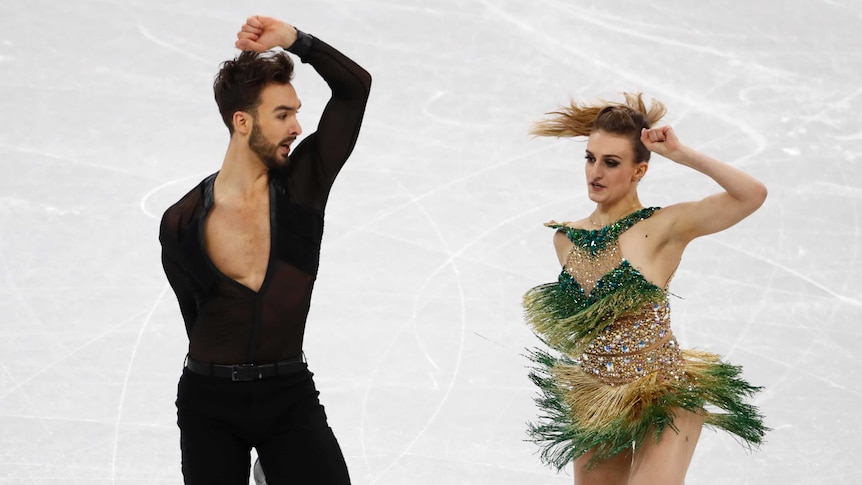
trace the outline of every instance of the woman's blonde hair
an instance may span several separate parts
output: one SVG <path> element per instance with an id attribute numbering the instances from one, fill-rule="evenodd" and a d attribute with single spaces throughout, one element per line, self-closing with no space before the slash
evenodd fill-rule
<path id="1" fill-rule="evenodd" d="M 536 123 L 529 132 L 536 136 L 566 137 L 589 136 L 592 131 L 601 131 L 630 138 L 636 161 L 649 161 L 650 152 L 640 140 L 641 130 L 649 128 L 660 120 L 666 113 L 666 108 L 662 103 L 653 99 L 648 109 L 644 103 L 642 93 L 624 93 L 625 102 L 616 102 L 602 101 L 598 104 L 587 104 L 573 99 L 570 105 L 549 113 L 550 117 Z"/>

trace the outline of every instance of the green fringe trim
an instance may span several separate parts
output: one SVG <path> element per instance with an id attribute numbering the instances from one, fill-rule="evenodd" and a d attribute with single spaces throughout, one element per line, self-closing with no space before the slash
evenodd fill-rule
<path id="1" fill-rule="evenodd" d="M 575 282 L 567 283 L 565 279 L 569 275 L 562 273 L 560 283 L 550 283 L 537 286 L 528 291 L 523 298 L 523 306 L 525 310 L 525 319 L 550 347 L 570 355 L 580 355 L 588 343 L 596 337 L 607 324 L 646 305 L 665 300 L 666 295 L 662 289 L 644 281 L 618 285 L 614 285 L 608 293 L 595 298 L 577 297 L 574 292 L 583 294 Z"/>
<path id="2" fill-rule="evenodd" d="M 528 423 L 529 438 L 541 447 L 541 460 L 559 471 L 570 462 L 592 449 L 597 450 L 588 466 L 613 457 L 652 438 L 658 440 L 667 428 L 675 429 L 673 422 L 673 408 L 682 408 L 704 416 L 704 425 L 716 429 L 720 429 L 739 437 L 742 443 L 749 448 L 760 445 L 768 428 L 763 425 L 763 417 L 755 406 L 745 403 L 742 398 L 750 397 L 762 388 L 751 385 L 740 377 L 741 368 L 722 362 L 711 353 L 712 359 L 702 360 L 685 351 L 687 380 L 672 382 L 655 394 L 638 396 L 633 412 L 620 415 L 601 426 L 587 427 L 581 425 L 566 401 L 565 390 L 559 387 L 553 376 L 553 368 L 559 365 L 577 366 L 574 361 L 565 355 L 558 357 L 539 349 L 533 349 L 527 356 L 536 364 L 529 376 L 542 392 L 535 399 L 540 410 L 539 423 Z M 716 412 L 709 411 L 710 406 L 722 411 Z"/>

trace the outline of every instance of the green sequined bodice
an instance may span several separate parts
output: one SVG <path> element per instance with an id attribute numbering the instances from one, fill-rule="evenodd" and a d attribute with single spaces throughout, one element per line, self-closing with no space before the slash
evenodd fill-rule
<path id="1" fill-rule="evenodd" d="M 573 228 L 562 224 L 551 223 L 547 226 L 562 231 L 575 244 L 558 278 L 559 287 L 576 302 L 578 307 L 584 308 L 626 286 L 633 286 L 645 289 L 658 289 L 655 285 L 645 279 L 642 274 L 620 255 L 618 245 L 619 236 L 638 222 L 648 218 L 660 208 L 652 207 L 642 209 L 626 216 L 609 225 L 597 230 Z"/>
<path id="2" fill-rule="evenodd" d="M 548 225 L 564 232 L 574 244 L 561 271 L 556 292 L 562 300 L 552 304 L 559 313 L 558 322 L 570 322 L 569 335 L 566 339 L 553 338 L 559 344 L 558 349 L 565 351 L 589 374 L 612 386 L 630 381 L 650 373 L 658 373 L 664 378 L 675 379 L 679 377 L 681 357 L 670 327 L 670 315 L 666 292 L 649 281 L 621 255 L 618 242 L 619 236 L 635 224 L 651 216 L 658 208 L 642 209 L 598 230 L 580 229 L 558 224 Z M 550 332 L 552 336 L 564 328 L 565 324 Z"/>
<path id="3" fill-rule="evenodd" d="M 638 210 L 616 221 L 609 225 L 597 230 L 590 230 L 575 228 L 563 224 L 549 223 L 548 226 L 556 229 L 565 231 L 570 240 L 577 246 L 583 250 L 595 255 L 596 253 L 605 249 L 610 245 L 615 245 L 620 235 L 635 224 L 652 216 L 660 207 L 651 207 Z"/>

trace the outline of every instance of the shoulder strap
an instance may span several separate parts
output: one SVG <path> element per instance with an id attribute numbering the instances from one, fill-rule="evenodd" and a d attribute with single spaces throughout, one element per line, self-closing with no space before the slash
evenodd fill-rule
<path id="1" fill-rule="evenodd" d="M 619 236 L 635 224 L 650 217 L 661 207 L 649 207 L 640 210 L 626 216 L 611 224 L 600 229 L 594 230 L 578 229 L 560 225 L 559 230 L 564 231 L 568 237 L 575 245 L 592 254 L 599 252 L 610 246 L 616 244 Z"/>
<path id="2" fill-rule="evenodd" d="M 553 220 L 544 224 L 545 226 L 556 230 L 557 231 L 562 232 L 567 236 L 570 241 L 575 242 L 575 234 L 586 230 L 571 227 L 563 223 L 559 223 Z"/>
<path id="3" fill-rule="evenodd" d="M 617 236 L 627 230 L 635 224 L 652 216 L 654 212 L 660 209 L 660 207 L 647 207 L 649 208 L 644 208 L 632 213 L 601 229 L 603 230 L 607 229 L 610 232 L 614 232 Z"/>

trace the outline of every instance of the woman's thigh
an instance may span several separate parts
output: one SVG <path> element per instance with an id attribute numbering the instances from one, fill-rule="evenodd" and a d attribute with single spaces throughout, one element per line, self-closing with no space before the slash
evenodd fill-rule
<path id="1" fill-rule="evenodd" d="M 703 416 L 677 407 L 674 411 L 674 424 L 677 430 L 666 428 L 658 441 L 650 439 L 640 445 L 634 454 L 629 485 L 643 485 L 659 483 L 671 485 L 682 485 L 695 450 L 704 422 Z"/>
<path id="2" fill-rule="evenodd" d="M 628 481 L 632 460 L 632 451 L 628 450 L 610 459 L 598 462 L 591 467 L 588 465 L 594 454 L 594 451 L 590 451 L 574 460 L 574 476 L 576 485 L 625 485 Z"/>

